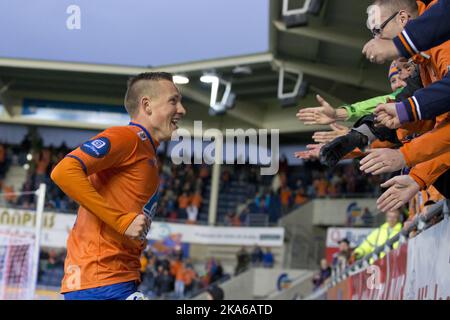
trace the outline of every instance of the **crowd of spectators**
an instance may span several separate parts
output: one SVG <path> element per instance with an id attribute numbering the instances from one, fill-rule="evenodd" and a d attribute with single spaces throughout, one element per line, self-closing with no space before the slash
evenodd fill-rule
<path id="1" fill-rule="evenodd" d="M 235 206 L 219 216 L 218 223 L 230 226 L 250 225 L 249 214 L 258 214 L 267 215 L 269 224 L 276 224 L 279 218 L 313 198 L 330 197 L 341 197 L 351 195 L 375 196 L 380 194 L 378 176 L 357 175 L 357 167 L 354 163 L 343 164 L 332 170 L 327 170 L 318 163 L 306 163 L 301 166 L 289 166 L 284 155 L 280 161 L 279 172 L 274 176 L 261 176 L 260 167 L 253 165 L 223 165 L 221 171 L 219 200 L 226 203 L 229 199 L 221 199 L 225 195 L 233 195 L 232 186 L 238 184 L 243 187 L 242 192 L 236 192 Z M 20 194 L 16 192 L 30 192 L 36 190 L 40 183 L 47 183 L 46 209 L 61 212 L 76 212 L 78 205 L 61 191 L 50 179 L 50 173 L 56 165 L 71 149 L 64 145 L 57 147 L 45 147 L 41 138 L 37 135 L 30 132 L 19 145 L 0 144 L 0 187 L 4 195 L 2 201 L 7 203 L 7 207 L 34 208 L 36 199 L 32 194 Z M 186 164 L 176 165 L 171 162 L 170 158 L 160 155 L 159 164 L 161 169 L 160 198 L 156 219 L 173 222 L 177 221 L 192 224 L 206 222 L 208 209 L 206 200 L 209 200 L 209 188 L 211 181 L 211 166 L 204 164 Z M 26 178 L 19 191 L 3 181 L 12 164 L 25 167 L 27 171 Z"/>
<path id="2" fill-rule="evenodd" d="M 152 247 L 148 247 L 141 257 L 141 276 L 142 282 L 139 289 L 151 298 L 162 299 L 168 298 L 179 299 L 186 298 L 198 293 L 202 289 L 206 289 L 211 285 L 225 279 L 227 276 L 220 261 L 212 257 L 207 260 L 203 267 L 197 270 L 193 262 L 190 258 L 184 257 L 182 249 L 175 249 L 168 253 L 161 254 L 152 249 Z"/>
<path id="3" fill-rule="evenodd" d="M 211 256 L 202 267 L 198 267 L 198 264 L 194 265 L 193 261 L 189 258 L 184 256 L 183 251 L 179 249 L 175 249 L 163 254 L 153 250 L 150 245 L 141 256 L 141 283 L 139 289 L 151 299 L 178 299 L 187 298 L 202 291 L 209 290 L 209 288 L 229 278 L 229 274 L 226 274 L 220 261 Z M 46 287 L 59 287 L 61 283 L 64 273 L 64 260 L 67 252 L 63 249 L 42 248 L 40 255 L 40 264 L 38 278 L 38 285 Z"/>

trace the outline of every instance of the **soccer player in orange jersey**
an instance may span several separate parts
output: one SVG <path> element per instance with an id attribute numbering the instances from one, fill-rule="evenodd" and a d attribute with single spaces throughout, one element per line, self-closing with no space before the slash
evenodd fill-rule
<path id="1" fill-rule="evenodd" d="M 146 244 L 145 238 L 150 228 L 152 217 L 155 212 L 158 198 L 159 176 L 156 150 L 160 142 L 169 140 L 172 134 L 177 128 L 177 123 L 186 112 L 181 102 L 180 92 L 174 84 L 171 75 L 167 73 L 144 73 L 130 79 L 125 99 L 125 107 L 131 118 L 129 125 L 109 128 L 91 139 L 69 154 L 55 167 L 51 175 L 53 181 L 69 196 L 80 204 L 77 219 L 67 241 L 67 256 L 65 262 L 65 272 L 61 290 L 66 300 L 79 299 L 103 299 L 121 300 L 142 297 L 137 291 L 137 286 L 140 279 L 140 255 Z"/>

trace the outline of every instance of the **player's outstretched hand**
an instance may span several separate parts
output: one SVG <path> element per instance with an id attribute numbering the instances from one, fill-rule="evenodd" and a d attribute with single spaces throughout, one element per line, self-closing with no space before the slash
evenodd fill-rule
<path id="1" fill-rule="evenodd" d="M 320 105 L 320 107 L 317 107 L 301 109 L 299 111 L 296 115 L 298 119 L 306 125 L 327 125 L 336 122 L 336 110 L 325 100 L 319 95 L 317 95 L 316 98 Z"/>
<path id="2" fill-rule="evenodd" d="M 151 222 L 147 217 L 145 214 L 140 214 L 136 216 L 136 217 L 133 221 L 129 226 L 125 233 L 125 235 L 135 240 L 143 240 L 147 234 L 150 228 Z"/>
<path id="3" fill-rule="evenodd" d="M 406 203 L 416 195 L 419 190 L 420 192 L 420 187 L 412 177 L 408 175 L 402 175 L 392 178 L 380 186 L 389 189 L 383 193 L 377 201 L 377 207 L 380 211 L 385 212 L 392 210 L 396 210 Z"/>
<path id="4" fill-rule="evenodd" d="M 312 138 L 317 143 L 324 143 L 324 144 L 332 141 L 338 137 L 345 135 L 351 130 L 345 126 L 337 124 L 338 123 L 332 123 L 334 124 L 330 124 L 330 129 L 331 127 L 332 131 L 316 132 L 314 134 Z"/>

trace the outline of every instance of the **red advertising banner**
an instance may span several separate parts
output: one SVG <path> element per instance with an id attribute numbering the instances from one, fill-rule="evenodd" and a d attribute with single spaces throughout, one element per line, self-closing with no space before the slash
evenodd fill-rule
<path id="1" fill-rule="evenodd" d="M 351 285 L 350 278 L 347 278 L 347 279 L 339 283 L 335 286 L 328 290 L 327 295 L 327 300 L 350 300 L 352 295 L 351 292 Z"/>
<path id="2" fill-rule="evenodd" d="M 424 231 L 395 250 L 391 251 L 383 258 L 358 273 L 353 275 L 333 288 L 328 289 L 328 299 L 379 300 L 450 300 L 450 251 L 448 250 L 450 241 L 450 218 L 446 217 L 444 220 Z"/>
<path id="3" fill-rule="evenodd" d="M 352 295 L 352 300 L 401 300 L 403 297 L 403 291 L 405 283 L 407 268 L 407 244 L 405 243 L 397 249 L 389 252 L 384 258 L 378 260 L 363 271 L 351 277 Z"/>
<path id="4" fill-rule="evenodd" d="M 403 295 L 406 278 L 407 266 L 407 259 L 408 247 L 406 243 L 397 249 L 389 252 L 385 257 L 376 261 L 365 269 L 343 281 L 328 291 L 328 299 L 335 300 L 399 300 L 403 299 Z"/>

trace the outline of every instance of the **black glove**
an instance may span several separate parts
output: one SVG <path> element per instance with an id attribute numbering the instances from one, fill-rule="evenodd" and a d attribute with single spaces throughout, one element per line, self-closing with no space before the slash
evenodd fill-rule
<path id="1" fill-rule="evenodd" d="M 329 167 L 333 167 L 346 155 L 352 151 L 356 148 L 364 149 L 368 144 L 369 140 L 368 137 L 356 131 L 351 130 L 348 134 L 337 138 L 323 146 L 320 151 L 320 163 Z"/>

